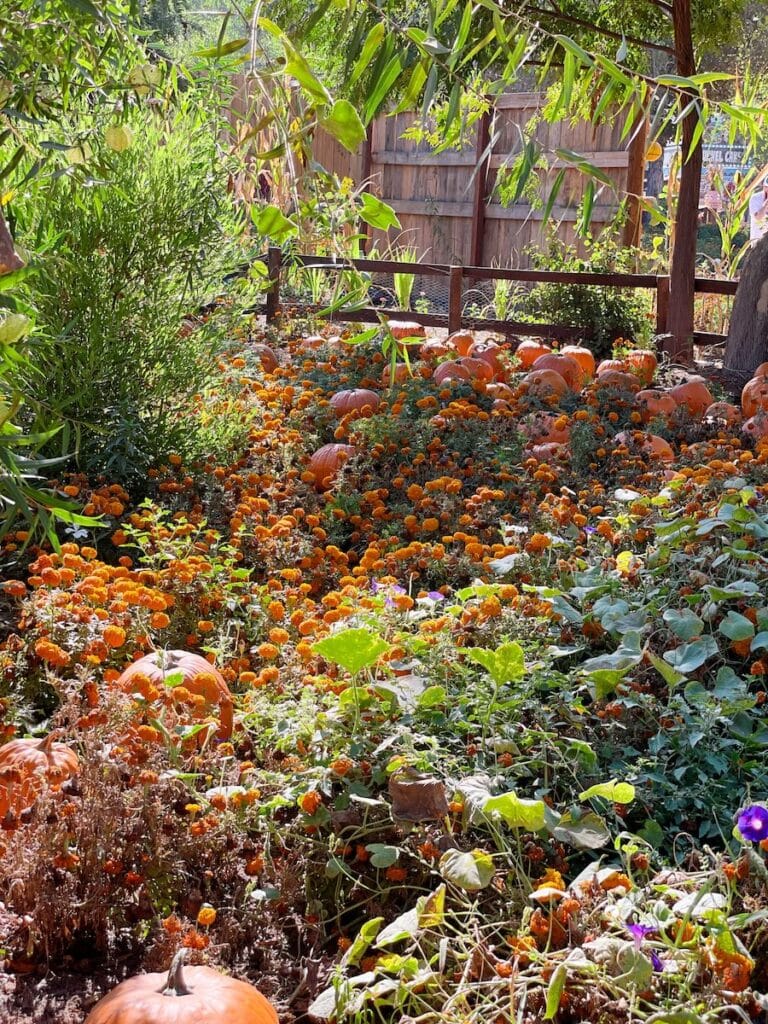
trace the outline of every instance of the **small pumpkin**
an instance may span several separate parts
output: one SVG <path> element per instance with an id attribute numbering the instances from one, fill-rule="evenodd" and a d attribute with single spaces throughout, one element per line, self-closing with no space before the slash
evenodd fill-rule
<path id="1" fill-rule="evenodd" d="M 273 349 L 268 345 L 261 343 L 257 343 L 252 346 L 254 352 L 259 356 L 264 372 L 268 374 L 274 373 L 278 366 L 278 359 Z"/>
<path id="2" fill-rule="evenodd" d="M 745 417 L 753 417 L 760 411 L 768 409 L 768 376 L 755 376 L 745 384 L 741 396 L 741 403 L 742 411 Z"/>
<path id="3" fill-rule="evenodd" d="M 57 791 L 63 783 L 78 771 L 79 761 L 75 752 L 66 745 L 55 741 L 57 733 L 53 732 L 42 739 L 14 739 L 0 747 L 0 819 L 10 812 L 15 817 L 31 806 L 46 788 Z"/>
<path id="4" fill-rule="evenodd" d="M 182 684 L 190 693 L 204 697 L 208 706 L 218 705 L 219 721 L 218 737 L 223 740 L 230 739 L 233 729 L 233 702 L 228 686 L 220 672 L 199 654 L 180 650 L 157 650 L 131 663 L 122 673 L 115 685 L 125 692 L 131 692 L 132 681 L 138 675 L 144 675 L 159 689 L 163 690 L 165 677 L 179 672 L 182 677 Z"/>
<path id="5" fill-rule="evenodd" d="M 658 364 L 655 354 L 650 349 L 634 349 L 624 355 L 623 360 L 630 372 L 635 373 L 646 386 L 650 385 L 654 378 Z"/>
<path id="6" fill-rule="evenodd" d="M 470 373 L 470 379 L 489 382 L 493 380 L 494 374 L 493 368 L 489 362 L 481 358 L 477 358 L 470 356 L 462 357 L 458 362 Z"/>
<path id="7" fill-rule="evenodd" d="M 561 354 L 566 355 L 574 359 L 578 362 L 587 378 L 594 377 L 596 366 L 596 361 L 594 355 L 591 350 L 583 346 L 571 345 L 566 345 L 561 350 Z"/>
<path id="8" fill-rule="evenodd" d="M 540 443 L 526 450 L 525 454 L 530 456 L 541 462 L 551 462 L 563 458 L 567 451 L 567 447 L 565 444 L 553 442 Z"/>
<path id="9" fill-rule="evenodd" d="M 405 383 L 408 379 L 410 375 L 409 368 L 407 364 L 403 362 L 395 363 L 394 374 L 394 384 L 400 384 Z M 391 387 L 393 382 L 393 374 L 391 366 L 387 365 L 383 370 L 381 379 L 383 387 L 387 388 Z"/>
<path id="10" fill-rule="evenodd" d="M 316 488 L 326 489 L 344 463 L 357 451 L 353 446 L 345 444 L 326 444 L 319 449 L 310 457 L 309 470 L 314 476 Z"/>
<path id="11" fill-rule="evenodd" d="M 604 359 L 598 365 L 596 371 L 596 375 L 599 376 L 609 371 L 627 372 L 627 367 L 623 360 L 617 359 Z"/>
<path id="12" fill-rule="evenodd" d="M 642 419 L 646 423 L 655 418 L 667 419 L 674 413 L 677 407 L 676 401 L 668 392 L 661 389 L 644 389 L 637 392 L 634 399 L 634 403 Z"/>
<path id="13" fill-rule="evenodd" d="M 563 378 L 570 389 L 574 391 L 580 391 L 584 384 L 585 375 L 580 364 L 573 357 L 559 353 L 552 353 L 541 356 L 534 362 L 533 370 L 551 370 L 557 373 Z"/>
<path id="14" fill-rule="evenodd" d="M 763 362 L 757 366 L 752 375 L 754 378 L 764 376 L 768 376 L 768 362 Z"/>
<path id="15" fill-rule="evenodd" d="M 479 359 L 487 363 L 492 369 L 494 377 L 497 380 L 502 378 L 505 369 L 500 357 L 503 350 L 500 345 L 493 341 L 489 340 L 483 341 L 476 341 L 471 347 L 468 354 L 470 358 Z"/>
<path id="16" fill-rule="evenodd" d="M 279 1024 L 277 1013 L 267 999 L 251 984 L 222 974 L 208 967 L 198 966 L 183 968 L 187 950 L 182 948 L 175 956 L 167 973 L 149 973 L 132 977 L 121 983 L 96 1004 L 86 1019 L 85 1024 Z"/>
<path id="17" fill-rule="evenodd" d="M 425 327 L 417 322 L 388 320 L 387 326 L 393 338 L 399 341 L 404 339 L 419 338 L 426 339 L 426 333 Z"/>
<path id="18" fill-rule="evenodd" d="M 430 363 L 436 363 L 439 358 L 453 354 L 453 350 L 449 348 L 446 342 L 434 338 L 426 341 L 419 347 L 419 357 L 424 361 Z"/>
<path id="19" fill-rule="evenodd" d="M 715 401 L 703 378 L 699 377 L 692 377 L 691 379 L 670 389 L 670 393 L 680 406 L 685 407 L 693 418 L 701 418 L 709 406 Z"/>
<path id="20" fill-rule="evenodd" d="M 641 386 L 641 381 L 634 373 L 619 370 L 609 369 L 601 372 L 596 376 L 594 384 L 598 388 L 612 388 L 618 391 L 624 391 L 635 392 L 639 390 Z"/>
<path id="21" fill-rule="evenodd" d="M 528 395 L 545 399 L 553 395 L 561 397 L 567 393 L 569 389 L 566 382 L 559 373 L 550 369 L 537 369 L 531 371 L 523 378 L 523 382 L 526 386 Z"/>
<path id="22" fill-rule="evenodd" d="M 475 337 L 471 332 L 465 331 L 456 331 L 447 338 L 446 344 L 450 351 L 457 353 L 460 356 L 467 356 L 476 341 Z"/>
<path id="23" fill-rule="evenodd" d="M 768 438 L 768 413 L 760 409 L 756 414 L 748 419 L 743 423 L 742 430 L 750 439 L 753 443 Z"/>
<path id="24" fill-rule="evenodd" d="M 544 412 L 537 412 L 520 426 L 521 431 L 533 444 L 566 443 L 570 438 L 570 428 L 567 423 L 563 426 L 557 426 L 559 416 Z"/>
<path id="25" fill-rule="evenodd" d="M 674 461 L 675 457 L 674 451 L 667 441 L 657 435 L 637 432 L 622 432 L 616 435 L 615 442 L 632 450 L 637 450 L 652 459 L 658 459 L 668 462 Z"/>
<path id="26" fill-rule="evenodd" d="M 340 390 L 332 396 L 329 403 L 339 417 L 355 411 L 360 412 L 366 408 L 370 409 L 374 414 L 380 405 L 380 398 L 376 392 L 364 388 Z"/>
<path id="27" fill-rule="evenodd" d="M 532 340 L 524 340 L 513 353 L 519 364 L 521 370 L 527 370 L 531 369 L 538 358 L 547 354 L 551 354 L 552 349 L 543 343 Z"/>
<path id="28" fill-rule="evenodd" d="M 448 360 L 438 365 L 433 372 L 433 379 L 435 383 L 439 385 L 451 380 L 460 380 L 469 381 L 471 377 L 469 369 L 462 365 L 461 361 L 457 360 Z"/>
<path id="29" fill-rule="evenodd" d="M 716 402 L 709 406 L 705 412 L 705 420 L 709 423 L 714 423 L 732 427 L 741 421 L 742 417 L 741 411 L 734 405 L 724 401 Z"/>

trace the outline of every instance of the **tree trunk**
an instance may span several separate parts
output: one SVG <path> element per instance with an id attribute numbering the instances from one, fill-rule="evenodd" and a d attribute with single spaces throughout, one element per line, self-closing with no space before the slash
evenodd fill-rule
<path id="1" fill-rule="evenodd" d="M 682 165 L 675 231 L 675 239 L 670 272 L 670 311 L 668 329 L 674 340 L 670 354 L 674 361 L 688 363 L 692 362 L 693 354 L 694 291 L 699 202 L 703 154 L 700 139 L 691 153 L 691 145 L 699 118 L 694 109 L 684 118 L 682 126 Z M 689 77 L 697 72 L 692 40 L 691 0 L 673 0 L 673 19 L 676 62 L 678 75 Z M 690 98 L 683 94 L 680 100 L 682 106 L 686 105 Z"/>
<path id="2" fill-rule="evenodd" d="M 741 275 L 734 302 L 724 359 L 725 366 L 733 370 L 753 372 L 760 363 L 768 359 L 768 233 L 755 246 L 747 258 Z"/>

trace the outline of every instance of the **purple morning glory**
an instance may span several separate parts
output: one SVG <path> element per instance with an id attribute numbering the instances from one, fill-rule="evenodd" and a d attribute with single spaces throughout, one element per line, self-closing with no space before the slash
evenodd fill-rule
<path id="1" fill-rule="evenodd" d="M 633 937 L 635 948 L 639 950 L 642 942 L 648 935 L 653 933 L 657 930 L 655 926 L 651 925 L 635 923 L 627 925 L 627 929 Z"/>
<path id="2" fill-rule="evenodd" d="M 650 958 L 654 971 L 659 973 L 663 972 L 664 968 L 663 962 L 655 951 L 650 951 Z"/>
<path id="3" fill-rule="evenodd" d="M 768 838 L 768 809 L 760 805 L 750 805 L 742 810 L 738 816 L 737 823 L 739 831 L 746 841 L 759 842 Z"/>
<path id="4" fill-rule="evenodd" d="M 437 591 L 431 591 L 426 595 L 429 599 L 436 602 L 445 600 L 445 596 L 441 592 Z"/>

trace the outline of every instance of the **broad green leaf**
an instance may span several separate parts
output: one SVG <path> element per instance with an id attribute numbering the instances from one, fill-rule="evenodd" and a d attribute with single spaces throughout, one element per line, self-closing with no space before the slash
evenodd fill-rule
<path id="1" fill-rule="evenodd" d="M 462 650 L 469 658 L 484 667 L 498 687 L 521 679 L 526 673 L 523 648 L 515 641 L 502 644 L 495 650 L 480 648 L 466 648 Z"/>
<path id="2" fill-rule="evenodd" d="M 364 628 L 348 628 L 323 639 L 313 645 L 312 651 L 322 657 L 339 665 L 353 675 L 365 668 L 369 668 L 376 664 L 381 655 L 390 649 L 390 645 L 380 637 Z"/>
<path id="3" fill-rule="evenodd" d="M 403 68 L 401 57 L 396 55 L 392 57 L 378 77 L 372 84 L 371 90 L 365 101 L 363 112 L 363 119 L 365 124 L 369 124 L 379 111 L 379 109 L 402 72 Z"/>
<path id="4" fill-rule="evenodd" d="M 286 58 L 285 73 L 294 78 L 308 95 L 321 103 L 330 104 L 331 98 L 328 92 L 313 72 L 304 56 L 291 45 L 284 36 L 283 41 Z"/>
<path id="5" fill-rule="evenodd" d="M 444 703 L 446 696 L 446 691 L 444 687 L 439 685 L 434 685 L 427 687 L 420 696 L 417 703 L 420 708 L 432 708 Z"/>
<path id="6" fill-rule="evenodd" d="M 373 327 L 357 334 L 351 337 L 346 337 L 342 338 L 345 344 L 354 345 L 364 344 L 376 337 L 380 329 L 379 327 Z"/>
<path id="7" fill-rule="evenodd" d="M 354 153 L 366 137 L 366 129 L 353 105 L 347 99 L 339 99 L 333 105 L 329 113 L 319 119 L 322 127 L 342 144 L 349 152 Z"/>
<path id="8" fill-rule="evenodd" d="M 670 688 L 675 686 L 687 678 L 652 652 L 648 650 L 647 656 L 653 666 L 660 674 Z"/>
<path id="9" fill-rule="evenodd" d="M 492 857 L 482 850 L 477 849 L 465 852 L 453 849 L 446 852 L 440 859 L 439 866 L 441 874 L 446 880 L 466 891 L 477 891 L 488 886 L 494 877 L 494 866 Z"/>
<path id="10" fill-rule="evenodd" d="M 385 869 L 395 864 L 399 858 L 400 854 L 400 849 L 394 846 L 378 843 L 374 843 L 366 845 L 366 849 L 371 855 L 370 862 L 373 867 L 380 869 Z"/>
<path id="11" fill-rule="evenodd" d="M 581 849 L 597 849 L 607 844 L 611 838 L 609 830 L 601 817 L 591 811 L 576 818 L 569 812 L 564 813 L 558 824 L 552 831 L 555 838 Z"/>
<path id="12" fill-rule="evenodd" d="M 295 222 L 284 216 L 280 210 L 274 205 L 269 205 L 261 208 L 254 207 L 252 211 L 252 218 L 256 227 L 260 234 L 278 241 L 297 233 L 298 227 Z"/>
<path id="13" fill-rule="evenodd" d="M 612 802 L 626 805 L 632 803 L 635 798 L 635 787 L 625 782 L 620 782 L 614 779 L 608 782 L 596 784 L 579 794 L 579 801 L 585 801 L 594 797 L 602 797 Z"/>
<path id="14" fill-rule="evenodd" d="M 720 652 L 716 640 L 711 636 L 705 636 L 672 650 L 664 652 L 663 656 L 664 660 L 679 672 L 686 675 L 696 670 L 708 660 Z"/>
<path id="15" fill-rule="evenodd" d="M 361 219 L 372 227 L 382 230 L 386 230 L 391 227 L 400 228 L 400 223 L 392 207 L 368 192 L 361 193 L 362 207 L 359 214 Z"/>
<path id="16" fill-rule="evenodd" d="M 414 938 L 419 932 L 421 928 L 418 908 L 414 907 L 398 917 L 382 930 L 379 934 L 375 944 L 376 948 L 383 948 L 401 941 Z"/>
<path id="17" fill-rule="evenodd" d="M 563 994 L 567 978 L 567 970 L 566 965 L 561 963 L 555 969 L 549 981 L 547 988 L 545 1012 L 542 1020 L 553 1020 L 558 1012 L 561 998 Z"/>
<path id="18" fill-rule="evenodd" d="M 247 37 L 235 39 L 217 46 L 195 51 L 194 56 L 204 59 L 216 59 L 237 52 L 250 43 Z"/>
<path id="19" fill-rule="evenodd" d="M 378 21 L 369 32 L 359 56 L 353 68 L 348 81 L 348 86 L 351 87 L 358 81 L 367 68 L 382 42 L 386 33 L 386 28 L 384 22 Z"/>
<path id="20" fill-rule="evenodd" d="M 419 927 L 424 928 L 438 928 L 443 924 L 445 916 L 446 886 L 441 884 L 434 892 L 425 898 L 419 900 L 418 906 L 419 916 Z"/>
<path id="21" fill-rule="evenodd" d="M 689 609 L 678 610 L 674 609 L 667 609 L 663 615 L 664 621 L 676 636 L 683 640 L 687 641 L 701 635 L 704 629 L 704 621 Z"/>
<path id="22" fill-rule="evenodd" d="M 732 641 L 739 641 L 751 638 L 755 636 L 755 628 L 752 622 L 744 616 L 730 609 L 726 616 L 718 626 L 718 631 Z"/>
<path id="23" fill-rule="evenodd" d="M 545 822 L 546 806 L 543 801 L 520 798 L 513 792 L 490 797 L 485 803 L 483 810 L 487 815 L 499 814 L 507 825 L 512 828 L 523 828 L 530 831 L 538 831 L 544 828 Z"/>

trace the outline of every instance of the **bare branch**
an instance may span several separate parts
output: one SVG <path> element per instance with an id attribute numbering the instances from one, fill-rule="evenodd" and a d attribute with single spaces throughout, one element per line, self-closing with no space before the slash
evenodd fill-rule
<path id="1" fill-rule="evenodd" d="M 527 5 L 523 8 L 526 14 L 536 17 L 540 17 L 552 19 L 586 29 L 595 34 L 621 42 L 625 41 L 629 44 L 635 45 L 645 49 L 661 52 L 671 55 L 675 53 L 674 48 L 670 45 L 661 44 L 620 33 L 604 28 L 586 20 L 564 13 L 553 4 L 554 9 L 550 11 L 538 9 Z M 666 5 L 665 0 L 648 0 L 648 2 L 657 3 Z"/>

